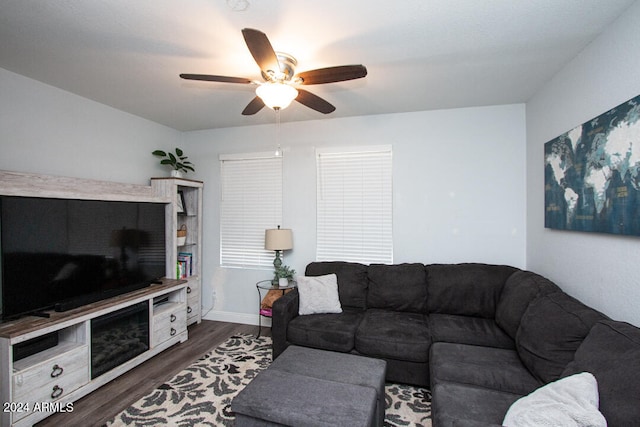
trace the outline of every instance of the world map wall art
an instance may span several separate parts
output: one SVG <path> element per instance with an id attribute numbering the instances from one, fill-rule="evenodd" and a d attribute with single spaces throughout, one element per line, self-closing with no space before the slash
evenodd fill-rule
<path id="1" fill-rule="evenodd" d="M 591 232 L 611 233 L 621 235 L 640 235 L 640 95 L 624 103 L 550 141 L 545 144 L 545 227 L 555 229 Z"/>

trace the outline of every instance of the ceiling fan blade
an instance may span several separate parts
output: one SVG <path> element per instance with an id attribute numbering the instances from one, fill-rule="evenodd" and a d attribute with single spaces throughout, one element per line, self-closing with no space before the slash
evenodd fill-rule
<path id="1" fill-rule="evenodd" d="M 280 66 L 275 52 L 270 42 L 265 34 L 261 31 L 249 28 L 244 28 L 242 33 L 248 48 L 256 62 L 264 74 L 269 75 L 269 71 L 276 73 L 280 72 Z"/>
<path id="2" fill-rule="evenodd" d="M 306 71 L 295 75 L 303 80 L 300 83 L 306 85 L 330 83 L 362 78 L 367 75 L 367 70 L 365 66 L 361 65 L 345 65 L 312 70 Z"/>
<path id="3" fill-rule="evenodd" d="M 215 75 L 193 74 L 180 74 L 180 77 L 184 79 L 190 80 L 211 81 L 216 82 L 235 83 L 246 84 L 250 84 L 253 82 L 250 80 L 245 78 L 222 76 Z"/>
<path id="4" fill-rule="evenodd" d="M 257 96 L 245 107 L 245 108 L 242 113 L 242 115 L 251 115 L 255 114 L 261 110 L 265 105 L 261 98 Z"/>
<path id="5" fill-rule="evenodd" d="M 328 114 L 334 111 L 337 108 L 322 98 L 307 91 L 302 89 L 298 89 L 298 95 L 295 100 L 304 105 L 312 109 L 324 114 Z"/>

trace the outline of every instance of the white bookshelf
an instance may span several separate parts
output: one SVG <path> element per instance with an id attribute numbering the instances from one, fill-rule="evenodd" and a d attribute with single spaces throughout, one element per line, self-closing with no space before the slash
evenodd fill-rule
<path id="1" fill-rule="evenodd" d="M 200 181 L 180 178 L 151 178 L 151 185 L 157 196 L 171 198 L 171 203 L 167 206 L 166 215 L 166 252 L 167 278 L 181 278 L 187 281 L 187 324 L 200 323 L 202 318 L 202 294 L 201 290 L 202 282 L 202 197 L 204 184 Z M 180 254 L 189 254 L 191 265 L 184 277 L 179 277 L 177 266 L 180 258 Z M 187 234 L 185 244 L 178 245 L 177 232 L 182 226 L 186 227 Z"/>

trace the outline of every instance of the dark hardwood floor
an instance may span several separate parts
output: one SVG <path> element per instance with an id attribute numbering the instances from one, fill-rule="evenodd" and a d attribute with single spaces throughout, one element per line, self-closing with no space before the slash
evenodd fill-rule
<path id="1" fill-rule="evenodd" d="M 133 403 L 168 380 L 184 368 L 232 335 L 240 333 L 257 334 L 258 330 L 257 326 L 203 320 L 200 324 L 195 324 L 189 327 L 189 339 L 185 342 L 172 347 L 110 382 L 88 395 L 74 403 L 73 412 L 55 414 L 36 424 L 37 427 L 62 426 L 100 426 Z M 262 335 L 270 335 L 270 328 L 262 328 Z"/>

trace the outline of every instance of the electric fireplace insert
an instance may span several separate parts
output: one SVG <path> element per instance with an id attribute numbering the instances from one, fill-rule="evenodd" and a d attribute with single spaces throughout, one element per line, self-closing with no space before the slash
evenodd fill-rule
<path id="1" fill-rule="evenodd" d="M 126 362 L 143 353 L 149 349 L 149 306 L 147 302 L 143 302 L 105 315 L 91 320 L 91 378 L 93 379 Z"/>

